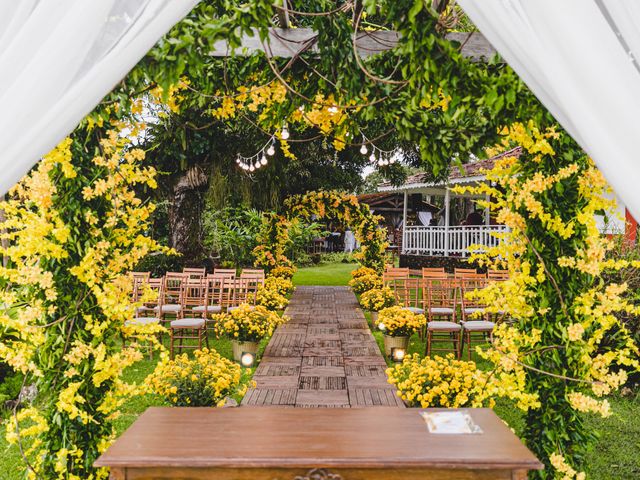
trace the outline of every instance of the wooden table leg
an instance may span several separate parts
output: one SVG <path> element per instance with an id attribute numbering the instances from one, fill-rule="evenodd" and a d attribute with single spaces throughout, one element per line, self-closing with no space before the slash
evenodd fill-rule
<path id="1" fill-rule="evenodd" d="M 126 473 L 124 468 L 115 467 L 111 467 L 110 471 L 110 475 L 109 479 L 112 480 L 126 480 Z"/>

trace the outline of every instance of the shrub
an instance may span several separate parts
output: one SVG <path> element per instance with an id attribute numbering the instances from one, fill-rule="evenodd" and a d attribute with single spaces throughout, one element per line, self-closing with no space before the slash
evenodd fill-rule
<path id="1" fill-rule="evenodd" d="M 272 277 L 277 277 L 287 279 L 291 279 L 296 272 L 296 268 L 292 266 L 286 266 L 282 265 L 272 269 L 269 274 Z"/>
<path id="2" fill-rule="evenodd" d="M 174 360 L 169 360 L 166 354 L 148 379 L 148 389 L 152 392 L 164 397 L 166 401 L 175 406 L 195 406 L 199 407 L 222 406 L 226 397 L 236 395 L 244 395 L 248 386 L 247 382 L 242 385 L 243 370 L 240 366 L 221 356 L 214 350 L 205 349 L 194 351 L 194 357 L 190 358 L 187 354 L 178 355 Z"/>
<path id="3" fill-rule="evenodd" d="M 262 306 L 257 306 L 253 307 L 247 304 L 244 304 L 228 313 L 213 315 L 214 326 L 214 331 L 218 337 L 225 336 L 233 340 L 237 340 L 247 342 L 258 342 L 264 338 L 270 336 L 278 325 L 286 321 L 286 317 L 281 317 L 275 313 L 268 310 Z"/>
<path id="4" fill-rule="evenodd" d="M 377 275 L 377 273 L 374 269 L 366 267 L 359 267 L 359 268 L 351 272 L 352 279 L 356 279 L 364 276 Z"/>
<path id="5" fill-rule="evenodd" d="M 275 289 L 269 288 L 266 286 L 261 286 L 256 293 L 256 304 L 273 311 L 278 310 L 283 310 L 289 304 L 289 299 L 285 296 L 281 294 Z"/>
<path id="6" fill-rule="evenodd" d="M 410 336 L 414 333 L 422 328 L 426 325 L 426 317 L 421 314 L 416 314 L 400 306 L 394 306 L 380 310 L 378 320 L 380 329 L 385 335 L 397 337 L 398 336 Z"/>
<path id="7" fill-rule="evenodd" d="M 264 287 L 270 290 L 276 291 L 281 295 L 285 296 L 290 294 L 294 291 L 294 286 L 291 280 L 287 278 L 283 277 L 276 277 L 270 276 L 266 278 Z"/>
<path id="8" fill-rule="evenodd" d="M 376 274 L 370 274 L 368 275 L 363 275 L 356 277 L 349 281 L 349 286 L 351 286 L 353 290 L 356 294 L 361 294 L 375 288 L 382 288 L 382 278 Z"/>
<path id="9" fill-rule="evenodd" d="M 406 358 L 404 362 L 387 370 L 389 382 L 397 387 L 400 397 L 412 407 L 441 407 L 450 408 L 482 406 L 480 391 L 481 386 L 485 384 L 484 373 L 477 370 L 475 362 L 456 360 L 453 354 L 449 354 L 445 357 L 437 356 L 433 358 L 426 357 L 421 360 L 417 354 Z"/>
<path id="10" fill-rule="evenodd" d="M 380 288 L 374 288 L 363 293 L 360 299 L 361 306 L 367 310 L 377 312 L 381 310 L 395 305 L 396 300 L 393 290 L 388 287 L 384 287 Z"/>

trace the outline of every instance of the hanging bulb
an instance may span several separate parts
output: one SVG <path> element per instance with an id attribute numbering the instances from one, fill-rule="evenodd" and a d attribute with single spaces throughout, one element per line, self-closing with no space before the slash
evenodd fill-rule
<path id="1" fill-rule="evenodd" d="M 255 168 L 252 164 L 249 168 L 249 171 L 252 172 L 256 169 Z"/>
<path id="2" fill-rule="evenodd" d="M 256 170 L 260 168 L 261 166 L 261 165 L 260 161 L 256 160 L 256 162 L 254 166 Z"/>
<path id="3" fill-rule="evenodd" d="M 286 122 L 283 125 L 283 127 L 281 133 L 281 137 L 283 140 L 287 140 L 289 137 L 289 133 Z"/>
<path id="4" fill-rule="evenodd" d="M 366 145 L 364 144 L 363 144 L 360 149 L 360 153 L 364 155 L 367 154 L 368 150 Z"/>
<path id="5" fill-rule="evenodd" d="M 268 161 L 266 157 L 266 156 L 263 155 L 260 161 L 260 164 L 263 166 L 267 165 Z"/>
<path id="6" fill-rule="evenodd" d="M 369 159 L 371 162 L 375 162 L 376 160 L 375 153 L 374 155 L 373 151 L 369 157 Z"/>
<path id="7" fill-rule="evenodd" d="M 328 108 L 328 112 L 334 114 L 332 113 L 336 113 L 338 112 L 338 108 L 336 106 L 332 106 Z"/>
<path id="8" fill-rule="evenodd" d="M 266 153 L 267 155 L 272 156 L 275 154 L 275 149 L 273 144 L 271 144 L 267 150 Z"/>

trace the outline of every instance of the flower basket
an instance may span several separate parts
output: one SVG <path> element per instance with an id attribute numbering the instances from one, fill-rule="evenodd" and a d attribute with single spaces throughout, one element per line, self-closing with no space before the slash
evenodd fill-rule
<path id="1" fill-rule="evenodd" d="M 426 324 L 426 317 L 421 314 L 416 314 L 400 306 L 395 306 L 380 310 L 378 318 L 378 328 L 386 335 L 393 337 L 409 337 L 414 333 L 422 329 Z"/>
<path id="2" fill-rule="evenodd" d="M 233 357 L 235 361 L 240 362 L 243 353 L 251 353 L 257 355 L 258 348 L 259 344 L 258 342 L 249 341 L 231 340 L 233 352 Z"/>
<path id="3" fill-rule="evenodd" d="M 409 343 L 409 336 L 390 336 L 385 334 L 383 338 L 384 340 L 384 345 L 385 355 L 390 358 L 392 348 L 399 348 L 403 349 L 407 351 Z"/>

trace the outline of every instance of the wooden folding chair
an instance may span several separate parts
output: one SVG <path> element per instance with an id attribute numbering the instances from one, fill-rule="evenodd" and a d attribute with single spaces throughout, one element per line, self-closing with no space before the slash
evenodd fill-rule
<path id="1" fill-rule="evenodd" d="M 487 273 L 487 279 L 490 281 L 504 281 L 509 279 L 509 271 L 505 270 L 488 270 Z"/>
<path id="2" fill-rule="evenodd" d="M 190 279 L 185 277 L 183 281 L 182 308 L 181 317 L 170 322 L 170 352 L 171 358 L 174 358 L 174 350 L 180 351 L 184 349 L 201 349 L 203 339 L 208 347 L 208 338 L 206 334 L 206 323 L 200 308 L 205 306 L 206 288 L 206 284 L 203 278 Z M 184 343 L 185 339 L 188 342 L 192 340 L 197 341 L 197 346 L 194 344 Z M 176 340 L 179 342 L 176 346 Z"/>
<path id="3" fill-rule="evenodd" d="M 426 303 L 425 307 L 427 315 L 426 340 L 426 355 L 430 356 L 433 351 L 453 352 L 460 359 L 461 337 L 461 325 L 456 321 L 457 315 L 457 285 L 454 279 L 423 279 L 423 291 L 426 295 Z M 454 349 L 446 348 L 434 348 L 434 342 L 451 342 Z"/>
<path id="4" fill-rule="evenodd" d="M 256 300 L 256 293 L 261 281 L 255 278 L 239 278 L 235 280 L 235 284 L 233 300 L 233 305 L 227 307 L 227 311 L 233 311 L 243 304 L 248 304 L 254 307 Z"/>
<path id="5" fill-rule="evenodd" d="M 265 273 L 263 269 L 242 269 L 240 276 L 241 279 L 253 279 L 257 281 L 260 285 L 264 285 L 265 281 Z"/>
<path id="6" fill-rule="evenodd" d="M 473 277 L 479 275 L 483 275 L 478 273 L 477 269 L 458 268 L 454 268 L 454 278 L 456 279 L 468 277 Z"/>
<path id="7" fill-rule="evenodd" d="M 222 295 L 224 278 L 220 277 L 210 276 L 203 280 L 204 284 L 205 294 L 203 305 L 194 307 L 192 310 L 202 316 L 206 320 L 210 319 L 211 315 L 221 313 L 222 311 Z"/>
<path id="8" fill-rule="evenodd" d="M 409 268 L 403 268 L 391 267 L 383 272 L 383 284 L 386 285 L 391 282 L 397 279 L 405 279 L 409 278 L 410 274 Z"/>
<path id="9" fill-rule="evenodd" d="M 422 286 L 420 279 L 416 278 L 404 278 L 400 279 L 395 279 L 390 282 L 396 299 L 396 304 L 414 313 L 420 314 L 424 314 L 424 309 L 422 292 L 421 288 Z"/>
<path id="10" fill-rule="evenodd" d="M 421 271 L 422 278 L 447 278 L 448 276 L 445 271 L 444 267 L 423 267 Z"/>
<path id="11" fill-rule="evenodd" d="M 216 268 L 215 270 L 214 268 L 213 276 L 217 276 L 226 278 L 230 278 L 235 279 L 237 274 L 236 269 L 224 269 Z"/>
<path id="12" fill-rule="evenodd" d="M 206 269 L 204 268 L 183 268 L 183 272 L 188 278 L 193 279 L 204 278 L 206 274 Z"/>
<path id="13" fill-rule="evenodd" d="M 153 299 L 145 302 L 136 308 L 134 318 L 125 321 L 124 326 L 140 326 L 160 323 L 160 319 L 158 313 L 158 306 L 163 294 L 163 279 L 152 279 L 147 277 L 146 281 L 139 281 L 139 277 L 134 277 L 134 291 L 132 295 L 133 303 L 141 301 L 144 295 L 150 290 L 156 293 Z M 152 359 L 153 353 L 151 342 L 148 347 L 149 358 Z M 125 340 L 123 336 L 123 347 L 125 344 Z"/>
<path id="14" fill-rule="evenodd" d="M 487 285 L 488 281 L 486 277 L 480 278 L 464 278 L 460 280 L 461 304 L 461 312 L 462 318 L 461 322 L 463 329 L 463 349 L 466 342 L 468 353 L 468 358 L 471 359 L 471 347 L 472 343 L 485 343 L 492 340 L 492 333 L 495 327 L 495 323 L 490 321 L 484 305 L 481 300 L 469 298 L 469 293 L 473 291 L 484 289 Z"/>
<path id="15" fill-rule="evenodd" d="M 187 279 L 186 274 L 179 272 L 170 272 L 165 274 L 161 301 L 157 308 L 161 321 L 167 321 L 167 315 L 179 320 L 182 316 L 185 284 Z"/>

